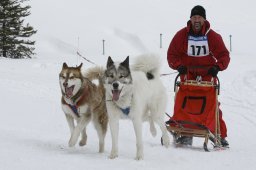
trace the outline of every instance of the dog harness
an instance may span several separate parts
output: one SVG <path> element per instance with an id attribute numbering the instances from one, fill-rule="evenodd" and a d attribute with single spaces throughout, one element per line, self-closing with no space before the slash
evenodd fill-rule
<path id="1" fill-rule="evenodd" d="M 110 100 L 106 100 L 106 101 L 110 101 L 113 102 L 114 105 L 122 111 L 122 113 L 126 115 L 127 117 L 129 115 L 130 111 L 130 106 L 126 107 L 127 108 L 122 108 L 117 105 L 111 98 Z M 132 94 L 131 99 L 133 96 Z"/>
<path id="2" fill-rule="evenodd" d="M 81 88 L 75 96 L 73 96 L 71 100 L 73 101 L 74 105 L 70 104 L 68 104 L 64 99 L 65 104 L 69 106 L 70 108 L 79 119 L 80 116 L 78 110 L 78 108 L 83 100 L 87 97 L 88 97 L 88 91 L 87 93 L 88 87 L 83 87 L 85 88 Z M 79 99 L 78 101 L 75 100 Z M 80 99 L 79 98 L 80 96 Z"/>
<path id="3" fill-rule="evenodd" d="M 80 117 L 79 113 L 78 112 L 77 106 L 75 105 L 68 104 L 68 105 L 78 118 L 79 117 Z"/>
<path id="4" fill-rule="evenodd" d="M 124 114 L 128 116 L 128 115 L 130 112 L 130 107 L 125 108 L 123 109 L 124 108 L 120 108 L 123 113 Z"/>

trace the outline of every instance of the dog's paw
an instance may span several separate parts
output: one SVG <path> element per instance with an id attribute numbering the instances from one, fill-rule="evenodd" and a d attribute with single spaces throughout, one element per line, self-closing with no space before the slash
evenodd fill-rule
<path id="1" fill-rule="evenodd" d="M 168 135 L 164 136 L 162 136 L 163 145 L 167 148 L 169 147 L 170 143 L 170 137 L 169 139 Z"/>
<path id="2" fill-rule="evenodd" d="M 135 158 L 135 160 L 140 161 L 138 160 L 143 160 L 143 155 L 137 155 Z"/>
<path id="3" fill-rule="evenodd" d="M 76 143 L 76 141 L 74 141 L 71 139 L 70 138 L 68 145 L 69 143 L 69 147 L 74 147 Z"/>
<path id="4" fill-rule="evenodd" d="M 82 140 L 79 142 L 79 146 L 83 146 L 86 145 L 86 140 Z"/>
<path id="5" fill-rule="evenodd" d="M 114 147 L 113 147 L 109 156 L 110 159 L 114 159 L 118 157 L 118 149 Z"/>
<path id="6" fill-rule="evenodd" d="M 118 157 L 118 155 L 116 154 L 110 154 L 109 157 L 109 159 L 114 159 Z"/>

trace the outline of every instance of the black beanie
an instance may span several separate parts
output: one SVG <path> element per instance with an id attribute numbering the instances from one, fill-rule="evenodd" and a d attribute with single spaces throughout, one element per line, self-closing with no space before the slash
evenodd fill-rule
<path id="1" fill-rule="evenodd" d="M 203 17 L 205 20 L 206 18 L 206 14 L 205 10 L 202 6 L 198 5 L 192 8 L 190 18 L 195 15 L 199 15 Z"/>

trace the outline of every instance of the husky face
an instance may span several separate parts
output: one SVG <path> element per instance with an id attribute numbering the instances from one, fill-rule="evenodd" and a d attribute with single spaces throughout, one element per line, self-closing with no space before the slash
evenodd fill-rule
<path id="1" fill-rule="evenodd" d="M 112 100 L 117 101 L 118 101 L 120 96 L 124 95 L 125 93 L 128 89 L 129 85 L 131 85 L 132 81 L 132 79 L 129 66 L 129 55 L 123 62 L 119 63 L 117 62 L 113 62 L 113 61 L 110 56 L 109 58 L 108 56 L 107 67 L 107 68 L 105 72 L 105 85 L 109 87 L 107 89 L 109 92 L 110 96 L 112 96 Z"/>
<path id="2" fill-rule="evenodd" d="M 59 75 L 59 81 L 62 93 L 65 97 L 69 99 L 75 95 L 80 89 L 82 86 L 83 81 L 83 77 L 81 71 L 82 63 L 77 67 L 68 67 L 66 63 L 63 63 L 63 66 L 61 71 Z"/>

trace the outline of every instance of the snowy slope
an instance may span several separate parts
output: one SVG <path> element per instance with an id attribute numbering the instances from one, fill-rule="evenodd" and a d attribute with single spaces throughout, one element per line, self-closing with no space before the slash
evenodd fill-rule
<path id="1" fill-rule="evenodd" d="M 0 58 L 0 101 L 1 105 L 0 132 L 0 170 L 7 170 L 32 170 L 94 169 L 124 170 L 137 169 L 141 170 L 166 169 L 255 169 L 256 151 L 255 147 L 256 125 L 255 103 L 256 93 L 256 69 L 254 65 L 256 53 L 253 47 L 256 36 L 253 32 L 256 28 L 256 16 L 254 11 L 255 2 L 247 0 L 234 2 L 230 1 L 195 1 L 183 0 L 175 2 L 167 0 L 132 0 L 128 1 L 112 0 L 104 1 L 96 0 L 92 1 L 86 0 L 65 1 L 57 0 L 53 1 L 58 6 L 53 6 L 51 0 L 31 1 L 32 13 L 28 20 L 39 32 L 35 35 L 37 54 L 33 60 L 12 60 Z M 232 34 L 232 43 L 231 62 L 228 70 L 220 73 L 221 87 L 220 102 L 228 128 L 228 139 L 231 147 L 229 150 L 206 153 L 202 148 L 203 140 L 196 137 L 192 148 L 175 148 L 173 144 L 167 149 L 160 145 L 160 132 L 159 128 L 157 137 L 153 138 L 150 133 L 148 124 L 144 124 L 143 129 L 144 153 L 145 157 L 143 161 L 135 161 L 135 137 L 131 121 L 120 121 L 119 150 L 119 157 L 114 160 L 107 159 L 111 148 L 110 130 L 108 131 L 106 139 L 105 153 L 101 154 L 97 153 L 98 143 L 96 132 L 90 123 L 88 130 L 88 144 L 84 147 L 77 146 L 73 148 L 68 148 L 69 131 L 66 121 L 60 106 L 60 91 L 58 81 L 58 75 L 64 61 L 71 65 L 76 65 L 83 61 L 84 69 L 94 66 L 76 55 L 77 49 L 84 56 L 98 64 L 104 66 L 109 55 L 116 60 L 122 60 L 128 55 L 132 57 L 147 52 L 159 53 L 163 61 L 162 73 L 168 73 L 175 72 L 166 65 L 166 53 L 170 40 L 177 31 L 184 26 L 189 17 L 191 8 L 199 3 L 206 7 L 207 19 L 211 22 L 212 28 L 221 34 L 229 49 L 229 35 Z M 173 83 L 175 74 L 161 77 L 168 91 L 169 103 L 166 111 L 171 114 L 173 105 Z M 163 33 L 163 48 L 159 49 L 159 33 Z M 102 55 L 102 42 L 103 38 L 106 43 L 105 55 Z"/>

